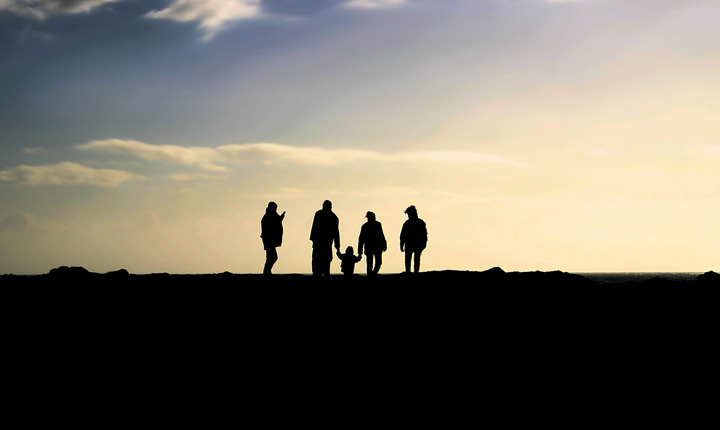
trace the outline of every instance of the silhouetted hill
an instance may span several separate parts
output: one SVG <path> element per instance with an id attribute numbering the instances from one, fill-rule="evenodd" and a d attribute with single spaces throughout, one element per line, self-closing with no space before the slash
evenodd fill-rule
<path id="1" fill-rule="evenodd" d="M 303 389 L 316 383 L 318 373 L 344 382 L 357 373 L 359 379 L 383 377 L 376 384 L 394 381 L 406 389 L 448 380 L 457 382 L 463 401 L 475 400 L 465 389 L 486 386 L 489 377 L 499 389 L 513 391 L 522 386 L 545 388 L 557 384 L 560 377 L 569 384 L 597 386 L 615 378 L 613 393 L 629 380 L 648 387 L 667 382 L 667 368 L 680 358 L 715 357 L 702 350 L 714 344 L 708 330 L 714 330 L 718 291 L 717 273 L 708 272 L 692 282 L 671 282 L 656 278 L 645 283 L 605 285 L 583 276 L 561 272 L 506 272 L 499 268 L 482 271 L 435 271 L 415 275 L 387 274 L 375 277 L 338 275 L 320 279 L 298 274 L 272 275 L 219 273 L 206 275 L 134 274 L 121 270 L 100 274 L 66 266 L 38 276 L 0 275 L 0 287 L 10 353 L 31 370 L 23 376 L 47 368 L 74 378 L 78 372 L 94 377 L 141 378 L 171 388 L 187 383 L 185 376 L 190 371 L 226 385 L 228 374 L 262 378 L 261 387 L 274 388 L 307 374 L 311 379 L 296 384 Z M 268 384 L 275 374 L 283 380 Z M 469 376 L 474 382 L 469 388 L 465 382 Z"/>
<path id="2" fill-rule="evenodd" d="M 172 274 L 166 273 L 144 274 L 131 274 L 125 269 L 103 273 L 93 273 L 82 267 L 61 266 L 41 275 L 0 275 L 2 285 L 25 285 L 67 287 L 89 286 L 96 287 L 119 287 L 135 288 L 139 286 L 158 287 L 177 287 L 182 286 L 205 287 L 231 287 L 244 288 L 253 287 L 352 286 L 406 288 L 430 288 L 434 289 L 466 287 L 524 287 L 529 288 L 564 287 L 575 287 L 590 288 L 602 286 L 622 286 L 645 287 L 674 286 L 720 286 L 720 274 L 710 271 L 691 279 L 676 279 L 657 276 L 647 279 L 604 280 L 601 275 L 590 277 L 560 271 L 506 272 L 498 267 L 483 271 L 433 271 L 416 274 L 383 274 L 373 277 L 358 274 L 348 277 L 339 274 L 324 278 L 315 278 L 309 275 L 293 274 L 281 274 L 269 276 L 258 274 L 235 274 L 228 272 L 213 274 Z"/>

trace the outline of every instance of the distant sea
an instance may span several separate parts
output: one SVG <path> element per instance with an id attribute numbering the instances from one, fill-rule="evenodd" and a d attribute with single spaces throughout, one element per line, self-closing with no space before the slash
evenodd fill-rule
<path id="1" fill-rule="evenodd" d="M 587 273 L 580 272 L 575 274 L 581 275 L 597 283 L 610 283 L 643 282 L 654 278 L 658 278 L 673 281 L 693 281 L 698 279 L 696 278 L 704 272 L 631 272 Z"/>

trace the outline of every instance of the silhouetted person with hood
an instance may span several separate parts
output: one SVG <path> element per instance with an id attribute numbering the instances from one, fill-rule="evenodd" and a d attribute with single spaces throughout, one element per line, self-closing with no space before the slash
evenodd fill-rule
<path id="1" fill-rule="evenodd" d="M 400 248 L 401 252 L 405 252 L 405 272 L 410 274 L 411 261 L 414 261 L 414 272 L 418 274 L 420 266 L 420 259 L 422 251 L 425 249 L 427 242 L 427 231 L 425 222 L 419 218 L 415 206 L 410 206 L 405 211 L 409 219 L 403 225 L 400 236 Z"/>
<path id="2" fill-rule="evenodd" d="M 336 252 L 338 257 L 341 261 L 341 271 L 346 275 L 353 275 L 354 273 L 355 264 L 361 260 L 361 255 L 355 256 L 354 253 L 353 247 L 347 246 L 345 254 L 341 254 L 339 250 Z"/>
<path id="3" fill-rule="evenodd" d="M 361 228 L 358 243 L 358 253 L 362 255 L 363 249 L 366 256 L 367 266 L 367 275 L 377 275 L 382 264 L 382 253 L 387 250 L 387 243 L 383 232 L 381 223 L 377 221 L 374 213 L 369 211 L 366 215 L 367 221 Z"/>
<path id="4" fill-rule="evenodd" d="M 330 272 L 330 264 L 333 257 L 332 248 L 333 244 L 337 252 L 340 248 L 339 229 L 339 219 L 332 211 L 332 203 L 327 200 L 323 204 L 323 208 L 315 213 L 311 230 L 310 239 L 313 243 L 312 262 L 312 271 L 314 276 L 329 276 Z"/>
<path id="5" fill-rule="evenodd" d="M 282 222 L 286 213 L 284 211 L 280 216 L 277 212 L 277 204 L 274 202 L 269 202 L 264 215 L 261 221 L 261 236 L 266 254 L 266 261 L 264 267 L 263 274 L 270 275 L 273 266 L 278 259 L 276 247 L 280 247 L 282 243 L 283 229 Z"/>

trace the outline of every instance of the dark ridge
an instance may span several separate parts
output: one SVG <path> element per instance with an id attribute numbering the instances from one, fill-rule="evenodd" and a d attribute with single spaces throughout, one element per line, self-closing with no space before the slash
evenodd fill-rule
<path id="1" fill-rule="evenodd" d="M 315 277 L 304 274 L 238 274 L 227 272 L 208 274 L 133 274 L 124 269 L 103 273 L 93 273 L 81 267 L 59 267 L 46 274 L 30 276 L 0 275 L 0 293 L 6 308 L 27 322 L 34 315 L 41 320 L 51 316 L 62 321 L 85 315 L 83 323 L 91 325 L 112 318 L 112 324 L 129 324 L 131 328 L 149 319 L 154 323 L 192 320 L 203 325 L 208 321 L 225 320 L 229 327 L 213 327 L 212 330 L 224 331 L 237 326 L 239 319 L 255 327 L 258 323 L 274 325 L 289 318 L 306 323 L 322 316 L 331 327 L 335 320 L 345 321 L 349 318 L 372 325 L 378 324 L 376 318 L 394 322 L 420 320 L 469 321 L 471 325 L 481 320 L 488 324 L 557 324 L 570 325 L 591 319 L 593 325 L 617 324 L 628 319 L 654 321 L 671 318 L 677 323 L 685 324 L 692 321 L 699 327 L 708 326 L 702 319 L 715 314 L 720 284 L 717 273 L 708 272 L 689 280 L 671 280 L 658 277 L 642 281 L 604 283 L 596 279 L 560 271 L 507 272 L 498 267 L 483 271 L 431 271 L 414 274 L 392 274 Z M 453 330 L 466 330 L 463 325 Z"/>
<path id="2" fill-rule="evenodd" d="M 47 276 L 54 277 L 83 277 L 88 275 L 91 273 L 83 267 L 74 267 L 62 266 L 50 270 Z"/>
<path id="3" fill-rule="evenodd" d="M 418 355 L 402 361 L 402 366 L 420 357 L 443 357 L 451 368 L 458 359 L 473 359 L 473 368 L 489 357 L 516 370 L 518 366 L 542 362 L 564 366 L 571 362 L 581 367 L 591 355 L 619 364 L 638 351 L 657 350 L 659 354 L 687 352 L 699 346 L 711 346 L 719 291 L 718 275 L 710 271 L 691 281 L 669 282 L 659 278 L 642 283 L 604 285 L 582 276 L 563 272 L 507 272 L 497 267 L 484 271 L 433 271 L 416 274 L 393 274 L 317 277 L 301 274 L 272 275 L 223 273 L 191 275 L 171 274 L 133 274 L 123 269 L 102 274 L 68 266 L 37 276 L 0 275 L 0 298 L 15 352 L 40 348 L 32 355 L 40 361 L 59 354 L 77 358 L 79 350 L 100 364 L 103 357 L 130 351 L 129 362 L 143 363 L 151 354 L 175 351 L 178 356 L 215 360 L 221 358 L 234 361 L 234 366 L 251 356 L 263 362 L 269 358 L 262 354 L 273 350 L 270 359 L 283 361 L 312 358 L 316 363 L 345 363 L 345 358 L 365 353 L 368 360 L 384 364 L 387 351 L 404 351 Z M 163 367 L 177 358 L 173 356 L 162 362 Z"/>
<path id="4" fill-rule="evenodd" d="M 698 276 L 698 280 L 701 284 L 712 285 L 720 285 L 720 274 L 717 273 L 713 271 L 710 271 L 705 273 Z"/>
<path id="5" fill-rule="evenodd" d="M 446 270 L 407 274 L 400 273 L 369 276 L 357 274 L 350 276 L 335 274 L 328 277 L 316 277 L 300 274 L 277 274 L 273 275 L 251 274 L 235 274 L 227 271 L 213 274 L 173 274 L 167 273 L 131 274 L 125 268 L 103 274 L 91 272 L 83 267 L 60 266 L 40 275 L 0 275 L 0 285 L 72 286 L 89 286 L 96 287 L 119 286 L 131 288 L 139 286 L 156 286 L 169 287 L 186 286 L 209 287 L 236 287 L 240 288 L 273 286 L 282 287 L 316 286 L 331 285 L 339 287 L 346 286 L 431 288 L 436 290 L 454 287 L 497 287 L 506 286 L 539 288 L 550 287 L 596 287 L 609 285 L 602 280 L 560 271 L 506 272 L 497 266 L 484 271 L 466 271 Z M 692 286 L 720 286 L 720 274 L 710 271 L 691 280 L 666 279 L 661 276 L 643 280 L 631 280 L 611 283 L 613 287 L 629 286 L 637 287 Z"/>

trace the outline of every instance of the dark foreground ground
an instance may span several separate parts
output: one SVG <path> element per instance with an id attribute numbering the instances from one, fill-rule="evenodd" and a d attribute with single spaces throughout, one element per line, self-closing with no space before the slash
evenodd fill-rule
<path id="1" fill-rule="evenodd" d="M 51 270 L 48 274 L 32 276 L 0 275 L 0 289 L 7 309 L 21 308 L 71 314 L 75 312 L 104 312 L 107 316 L 119 311 L 126 317 L 133 313 L 139 318 L 165 314 L 177 317 L 208 317 L 246 318 L 252 315 L 301 315 L 304 320 L 318 314 L 335 313 L 341 319 L 356 312 L 379 315 L 388 318 L 415 313 L 467 318 L 514 315 L 523 319 L 532 315 L 541 315 L 545 319 L 568 313 L 602 313 L 602 320 L 617 310 L 639 314 L 646 312 L 692 313 L 701 307 L 716 308 L 719 304 L 716 299 L 720 294 L 720 274 L 709 272 L 695 276 L 658 275 L 653 277 L 582 275 L 560 272 L 506 272 L 499 268 L 482 271 L 437 271 L 414 274 L 382 274 L 374 277 L 333 275 L 324 279 L 298 274 L 273 275 L 220 273 L 199 275 L 159 274 L 131 274 L 124 270 L 101 274 L 89 272 L 83 267 L 63 267 Z"/>
<path id="2" fill-rule="evenodd" d="M 199 275 L 155 274 L 141 275 L 121 271 L 99 274 L 76 267 L 60 267 L 38 276 L 0 275 L 0 298 L 3 314 L 18 330 L 33 326 L 42 331 L 63 327 L 66 334 L 86 333 L 96 342 L 129 330 L 136 338 L 161 342 L 166 338 L 201 337 L 236 346 L 245 339 L 284 339 L 292 333 L 292 342 L 321 338 L 330 343 L 368 336 L 400 342 L 405 338 L 439 337 L 481 346 L 488 338 L 508 341 L 534 333 L 535 341 L 560 335 L 570 343 L 593 339 L 601 329 L 626 327 L 614 336 L 638 342 L 653 336 L 681 336 L 687 338 L 717 324 L 720 293 L 720 274 L 709 272 L 688 278 L 666 277 L 619 277 L 585 276 L 560 272 L 506 272 L 499 268 L 482 271 L 439 271 L 416 274 L 382 274 L 376 277 L 335 275 L 325 278 L 294 274 L 270 276 L 226 273 Z M 714 345 L 716 335 L 706 343 Z"/>
<path id="3" fill-rule="evenodd" d="M 545 337 L 563 333 L 586 338 L 599 329 L 628 326 L 620 337 L 632 333 L 633 341 L 641 341 L 648 336 L 681 334 L 686 337 L 717 324 L 720 293 L 720 275 L 712 271 L 693 277 L 618 277 L 586 276 L 561 272 L 506 272 L 499 268 L 482 271 L 439 271 L 414 274 L 382 274 L 375 277 L 334 275 L 324 279 L 298 274 L 272 275 L 219 273 L 203 275 L 131 274 L 124 270 L 102 274 L 89 272 L 81 267 L 60 267 L 38 276 L 0 275 L 0 301 L 3 313 L 18 328 L 34 327 L 49 330 L 69 324 L 81 332 L 105 338 L 106 334 L 129 330 L 140 339 L 185 335 L 233 339 L 270 333 L 270 338 L 301 330 L 300 339 L 318 334 L 345 339 L 369 331 L 382 338 L 427 335 L 447 338 L 466 337 L 478 342 L 477 336 L 502 336 L 508 339 L 537 330 Z"/>
<path id="4" fill-rule="evenodd" d="M 29 420 L 44 415 L 56 422 L 140 422 L 137 412 L 156 414 L 149 422 L 167 424 L 168 417 L 206 427 L 218 413 L 232 412 L 231 422 L 259 421 L 342 425 L 353 423 L 407 425 L 410 421 L 442 427 L 496 422 L 577 426 L 589 423 L 647 423 L 651 416 L 664 422 L 687 426 L 705 410 L 715 412 L 712 393 L 717 385 L 718 275 L 710 272 L 689 280 L 646 279 L 641 282 L 583 276 L 559 272 L 506 273 L 500 269 L 478 272 L 439 271 L 410 275 L 394 274 L 316 279 L 306 275 L 278 275 L 271 277 L 227 273 L 204 275 L 93 273 L 77 268 L 58 268 L 47 274 L 29 277 L 0 275 L 5 390 L 10 396 L 5 408 Z"/>

